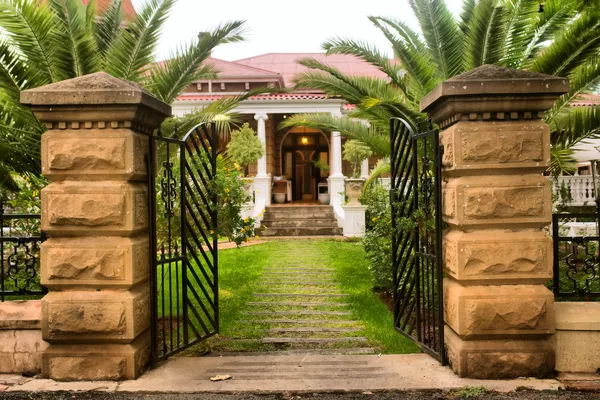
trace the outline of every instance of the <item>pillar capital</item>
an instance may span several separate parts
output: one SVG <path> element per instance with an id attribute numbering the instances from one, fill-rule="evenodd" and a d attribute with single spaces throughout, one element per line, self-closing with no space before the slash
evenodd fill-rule
<path id="1" fill-rule="evenodd" d="M 269 119 L 268 116 L 269 115 L 265 112 L 258 112 L 254 114 L 254 119 L 258 121 L 258 120 L 262 120 L 265 121 Z"/>
<path id="2" fill-rule="evenodd" d="M 422 112 L 427 112 L 434 122 L 438 124 L 441 128 L 445 128 L 459 121 L 542 119 L 546 110 L 550 109 L 557 98 L 569 90 L 569 83 L 568 79 L 535 72 L 518 70 L 492 65 L 484 65 L 456 76 L 441 83 L 421 100 L 420 107 Z"/>
<path id="3" fill-rule="evenodd" d="M 100 72 L 56 83 L 37 88 L 26 90 L 21 93 L 21 103 L 30 107 L 35 114 L 46 126 L 48 130 L 55 129 L 113 129 L 126 128 L 149 134 L 159 127 L 163 120 L 171 115 L 171 107 L 153 96 L 134 83 L 116 78 L 104 72 Z"/>

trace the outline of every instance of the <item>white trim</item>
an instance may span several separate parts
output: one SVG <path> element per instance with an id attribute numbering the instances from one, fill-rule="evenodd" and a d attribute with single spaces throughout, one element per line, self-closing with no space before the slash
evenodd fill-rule
<path id="1" fill-rule="evenodd" d="M 231 111 L 242 114 L 254 114 L 261 112 L 271 114 L 285 113 L 289 114 L 298 113 L 323 113 L 340 114 L 344 101 L 339 99 L 299 100 L 288 100 L 275 99 L 271 100 L 246 100 L 240 103 L 238 107 Z M 185 101 L 177 100 L 172 103 L 173 116 L 182 116 L 193 112 L 198 109 L 205 107 L 215 101 L 213 100 L 191 100 Z"/>

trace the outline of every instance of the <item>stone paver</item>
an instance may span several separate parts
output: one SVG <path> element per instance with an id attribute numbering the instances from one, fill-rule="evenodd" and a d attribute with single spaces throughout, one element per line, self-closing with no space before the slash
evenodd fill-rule
<path id="1" fill-rule="evenodd" d="M 154 392 L 177 393 L 212 392 L 272 392 L 297 391 L 301 392 L 358 390 L 362 392 L 380 390 L 458 389 L 468 386 L 484 386 L 490 390 L 503 391 L 512 391 L 523 388 L 530 388 L 538 390 L 559 390 L 562 384 L 555 380 L 520 379 L 499 381 L 492 381 L 458 378 L 449 368 L 440 366 L 435 360 L 424 354 L 400 355 L 330 355 L 299 354 L 283 356 L 265 356 L 257 357 L 247 356 L 227 357 L 175 358 L 135 380 L 118 383 L 108 382 L 73 383 L 66 382 L 62 383 L 48 380 L 35 380 L 7 389 L 11 391 L 57 391 L 96 390 L 124 392 Z M 233 379 L 212 383 L 209 378 L 218 374 L 229 374 Z"/>

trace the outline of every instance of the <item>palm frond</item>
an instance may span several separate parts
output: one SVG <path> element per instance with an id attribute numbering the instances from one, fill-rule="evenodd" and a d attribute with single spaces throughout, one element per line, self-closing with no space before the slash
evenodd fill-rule
<path id="1" fill-rule="evenodd" d="M 89 29 L 87 10 L 81 1 L 77 0 L 51 0 L 50 4 L 56 16 L 57 22 L 52 39 L 56 50 L 57 64 L 61 79 L 68 79 L 96 72 L 100 69 L 101 64 L 98 50 L 93 33 L 93 30 Z"/>
<path id="2" fill-rule="evenodd" d="M 462 34 L 452 14 L 448 9 L 444 0 L 408 0 L 419 22 L 420 27 L 431 56 L 438 66 L 443 79 L 447 79 L 463 71 L 464 65 L 462 57 Z"/>
<path id="3" fill-rule="evenodd" d="M 0 4 L 0 27 L 8 38 L 12 46 L 27 59 L 37 76 L 35 80 L 37 84 L 44 84 L 59 81 L 59 75 L 56 69 L 56 60 L 52 38 L 54 29 L 55 17 L 53 13 L 46 4 L 28 0 L 2 0 Z"/>
<path id="4" fill-rule="evenodd" d="M 97 44 L 99 51 L 104 56 L 109 48 L 110 48 L 117 37 L 122 27 L 124 13 L 122 8 L 123 0 L 112 0 L 109 6 L 99 19 L 95 27 L 95 35 Z"/>
<path id="5" fill-rule="evenodd" d="M 136 19 L 128 25 L 126 29 L 120 29 L 117 38 L 113 41 L 106 54 L 106 68 L 108 73 L 116 77 L 131 81 L 140 82 L 145 73 L 145 68 L 152 63 L 154 51 L 159 39 L 160 31 L 175 0 L 147 0 L 136 15 Z"/>
<path id="6" fill-rule="evenodd" d="M 390 162 L 388 158 L 384 158 L 379 160 L 374 168 L 370 171 L 369 176 L 364 186 L 364 190 L 366 190 L 374 184 L 382 175 L 391 173 L 391 166 Z"/>
<path id="7" fill-rule="evenodd" d="M 218 27 L 208 34 L 202 36 L 199 40 L 178 48 L 173 52 L 167 61 L 153 65 L 150 70 L 150 75 L 146 85 L 153 94 L 165 102 L 170 103 L 189 85 L 211 72 L 212 68 L 208 65 L 202 66 L 203 63 L 215 47 L 222 43 L 228 43 L 242 40 L 244 21 L 233 21 Z"/>
<path id="8" fill-rule="evenodd" d="M 407 73 L 407 78 L 409 89 L 408 94 L 411 101 L 416 103 L 419 99 L 423 97 L 433 89 L 438 82 L 442 80 L 441 76 L 436 73 L 435 64 L 426 50 L 425 46 L 414 32 L 410 30 L 403 24 L 387 19 L 377 17 L 371 19 L 378 29 L 380 29 L 390 43 L 395 56 L 400 62 L 402 67 Z M 393 28 L 397 33 L 397 35 L 392 32 L 389 28 Z"/>
<path id="9" fill-rule="evenodd" d="M 497 0 L 480 0 L 476 6 L 469 24 L 468 33 L 466 37 L 466 43 L 467 47 L 466 56 L 466 69 L 469 70 L 480 66 L 484 64 L 497 64 L 504 57 L 504 43 L 506 35 L 505 27 L 507 14 L 505 8 L 497 4 Z"/>
<path id="10" fill-rule="evenodd" d="M 577 99 L 582 94 L 588 93 L 596 89 L 600 83 L 600 56 L 591 59 L 586 63 L 577 68 L 570 76 L 570 83 L 569 92 L 563 95 L 554 103 L 553 108 L 546 113 L 546 120 L 551 121 L 556 117 L 565 111 L 571 102 Z"/>
<path id="11" fill-rule="evenodd" d="M 507 15 L 506 28 L 505 26 L 506 38 L 505 57 L 503 61 L 506 66 L 514 68 L 518 66 L 531 40 L 535 33 L 531 28 L 539 18 L 539 0 L 504 0 L 505 10 Z"/>
<path id="12" fill-rule="evenodd" d="M 466 36 L 469 34 L 469 28 L 470 22 L 473 17 L 474 12 L 476 5 L 476 0 L 463 0 L 462 11 L 460 17 L 459 27 L 462 33 Z"/>
<path id="13" fill-rule="evenodd" d="M 589 139 L 595 139 L 600 137 L 600 105 L 593 107 L 575 107 L 568 109 L 568 112 L 564 112 L 560 115 L 556 116 L 551 122 L 551 143 L 554 145 L 559 145 L 566 149 L 570 148 Z"/>
<path id="14" fill-rule="evenodd" d="M 565 27 L 552 43 L 539 55 L 531 65 L 531 69 L 535 71 L 558 76 L 568 76 L 575 69 L 589 58 L 597 55 L 600 50 L 600 10 L 585 10 L 575 21 Z"/>
<path id="15" fill-rule="evenodd" d="M 332 38 L 325 42 L 322 46 L 326 51 L 326 55 L 335 54 L 350 54 L 358 57 L 373 65 L 388 76 L 390 80 L 408 96 L 405 78 L 405 71 L 401 68 L 393 64 L 390 59 L 384 56 L 374 47 L 365 42 L 343 38 Z"/>
<path id="16" fill-rule="evenodd" d="M 557 176 L 565 174 L 570 174 L 574 173 L 577 169 L 577 161 L 574 157 L 574 151 L 571 149 L 566 149 L 561 146 L 553 146 L 551 149 L 551 161 L 549 171 L 552 176 Z"/>

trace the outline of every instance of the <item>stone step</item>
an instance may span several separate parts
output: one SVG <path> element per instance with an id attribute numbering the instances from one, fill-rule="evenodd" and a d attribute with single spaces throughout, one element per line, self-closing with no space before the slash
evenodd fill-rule
<path id="1" fill-rule="evenodd" d="M 283 266 L 285 267 L 267 267 L 263 269 L 263 273 L 271 273 L 275 272 L 282 273 L 307 272 L 307 273 L 328 272 L 332 273 L 336 271 L 334 268 L 292 268 Z"/>
<path id="2" fill-rule="evenodd" d="M 332 315 L 341 316 L 345 316 L 352 315 L 352 312 L 348 311 L 324 311 L 302 310 L 287 310 L 285 311 L 251 311 L 244 313 L 247 315 L 273 315 L 271 316 L 280 315 L 321 315 L 334 316 Z"/>
<path id="3" fill-rule="evenodd" d="M 360 328 L 328 328 L 303 327 L 299 328 L 272 328 L 267 331 L 273 333 L 346 333 L 355 332 L 361 330 Z"/>
<path id="4" fill-rule="evenodd" d="M 320 285 L 327 286 L 335 286 L 338 284 L 334 281 L 312 281 L 308 282 L 292 281 L 263 281 L 265 280 L 257 282 L 259 284 L 271 286 L 322 286 Z"/>
<path id="5" fill-rule="evenodd" d="M 257 228 L 255 231 L 256 234 L 263 237 L 292 236 L 340 236 L 343 232 L 342 228 L 338 227 L 329 227 L 309 226 L 304 227 L 277 227 Z"/>
<path id="6" fill-rule="evenodd" d="M 331 297 L 333 298 L 346 297 L 350 296 L 348 294 L 330 293 L 321 293 L 317 294 L 303 293 L 255 293 L 251 296 L 262 297 Z"/>
<path id="7" fill-rule="evenodd" d="M 341 337 L 319 338 L 292 337 L 268 337 L 260 340 L 261 343 L 268 344 L 281 344 L 304 343 L 329 343 L 352 342 L 368 342 L 368 339 L 365 337 Z"/>
<path id="8" fill-rule="evenodd" d="M 263 220 L 292 220 L 327 219 L 331 219 L 335 220 L 335 216 L 332 208 L 324 210 L 317 209 L 311 210 L 300 210 L 290 209 L 286 210 L 282 209 L 272 210 L 267 209 L 264 215 Z"/>
<path id="9" fill-rule="evenodd" d="M 324 302 L 290 302 L 282 301 L 278 302 L 274 301 L 272 302 L 249 302 L 246 304 L 253 306 L 287 306 L 310 307 L 344 307 L 349 305 L 346 303 Z"/>
<path id="10" fill-rule="evenodd" d="M 334 218 L 322 219 L 315 218 L 301 219 L 296 216 L 288 218 L 270 219 L 262 219 L 261 224 L 270 228 L 275 227 L 275 228 L 280 227 L 330 227 L 334 228 L 338 226 L 337 222 Z"/>
<path id="11" fill-rule="evenodd" d="M 359 348 L 347 348 L 325 349 L 300 349 L 276 351 L 254 352 L 213 352 L 207 355 L 210 357 L 220 357 L 224 355 L 231 356 L 284 356 L 313 355 L 362 355 L 375 354 L 376 352 L 374 348 L 368 347 L 361 347 Z"/>
<path id="12" fill-rule="evenodd" d="M 294 319 L 274 319 L 268 320 L 266 319 L 262 320 L 253 320 L 240 320 L 236 322 L 247 324 L 258 324 L 256 323 L 265 324 L 320 324 L 343 324 L 341 325 L 350 324 L 359 324 L 359 322 L 354 320 L 333 320 L 311 319 L 306 320 Z"/>

